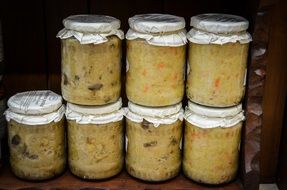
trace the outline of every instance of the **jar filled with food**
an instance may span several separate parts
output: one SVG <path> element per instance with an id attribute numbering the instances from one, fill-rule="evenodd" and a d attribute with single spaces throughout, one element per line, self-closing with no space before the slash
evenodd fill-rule
<path id="1" fill-rule="evenodd" d="M 120 29 L 120 21 L 113 17 L 101 15 L 72 15 L 63 20 L 65 28 L 59 32 L 57 36 L 61 39 L 62 51 L 61 49 L 62 59 L 62 75 L 61 86 L 63 98 L 69 102 L 82 105 L 102 105 L 115 102 L 119 99 L 121 87 L 121 41 L 124 37 L 123 33 Z"/>
<path id="2" fill-rule="evenodd" d="M 239 161 L 239 156 L 241 137 L 241 130 L 244 117 L 241 104 L 233 107 L 225 108 L 214 108 L 202 106 L 189 102 L 185 112 L 185 127 L 183 155 L 183 170 L 185 175 L 189 178 L 200 183 L 211 184 L 219 184 L 226 183 L 234 179 L 237 173 Z"/>
<path id="3" fill-rule="evenodd" d="M 137 178 L 147 181 L 162 181 L 170 179 L 178 175 L 181 167 L 181 149 L 182 129 L 183 111 L 181 103 L 171 106 L 155 108 L 141 106 L 128 102 L 128 108 L 125 108 L 126 122 L 126 168 L 129 174 Z"/>
<path id="4" fill-rule="evenodd" d="M 8 123 L 8 142 L 10 153 L 10 164 L 13 172 L 17 177 L 28 180 L 43 180 L 52 178 L 60 174 L 64 171 L 66 162 L 65 143 L 65 139 L 64 118 L 65 108 L 62 104 L 62 99 L 60 95 L 58 95 L 51 91 L 29 91 L 16 94 L 8 100 L 8 108 L 5 113 L 6 119 Z"/>
<path id="5" fill-rule="evenodd" d="M 126 93 L 129 100 L 130 101 L 140 105 L 158 107 L 172 105 L 181 102 L 184 94 L 184 86 L 186 54 L 186 43 L 187 43 L 184 18 L 176 16 L 163 14 L 142 14 L 129 18 L 129 22 L 130 28 L 126 35 L 127 43 L 127 48 L 126 69 L 127 73 L 126 86 Z"/>
<path id="6" fill-rule="evenodd" d="M 121 99 L 116 102 L 111 104 L 100 106 L 83 106 L 67 103 L 66 115 L 68 126 L 68 156 L 70 171 L 77 176 L 84 179 L 103 179 L 111 177 L 119 173 L 122 169 L 124 160 L 123 143 L 123 112 L 121 108 L 122 104 Z"/>
<path id="7" fill-rule="evenodd" d="M 190 25 L 193 27 L 187 35 L 189 41 L 188 64 L 188 72 L 187 85 L 186 89 L 188 98 L 192 101 L 202 105 L 220 107 L 234 106 L 240 103 L 245 91 L 246 73 L 249 42 L 251 41 L 251 37 L 247 30 L 249 24 L 247 20 L 239 16 L 222 14 L 203 14 L 192 17 Z"/>

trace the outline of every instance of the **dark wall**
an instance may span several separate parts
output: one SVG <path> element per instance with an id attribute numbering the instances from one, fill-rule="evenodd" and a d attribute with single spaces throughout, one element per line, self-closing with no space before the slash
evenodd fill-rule
<path id="1" fill-rule="evenodd" d="M 5 76 L 4 81 L 8 95 L 11 95 L 19 91 L 35 89 L 43 89 L 48 88 L 60 93 L 60 40 L 55 37 L 58 31 L 63 28 L 62 23 L 62 19 L 73 14 L 104 14 L 113 16 L 122 20 L 122 29 L 126 32 L 128 28 L 127 19 L 135 14 L 146 13 L 166 13 L 173 14 L 185 17 L 188 27 L 190 16 L 201 13 L 214 12 L 227 13 L 241 15 L 251 20 L 251 8 L 252 4 L 246 0 L 236 0 L 232 1 L 226 0 L 191 0 L 187 1 L 181 0 L 124 0 L 120 1 L 102 0 L 37 0 L 32 1 L 4 1 L 0 7 L 0 15 L 3 23 L 3 27 L 5 62 Z"/>

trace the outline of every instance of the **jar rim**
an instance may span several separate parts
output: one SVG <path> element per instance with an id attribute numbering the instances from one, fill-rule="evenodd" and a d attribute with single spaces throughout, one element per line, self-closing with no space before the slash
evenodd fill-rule
<path id="1" fill-rule="evenodd" d="M 212 128 L 221 127 L 226 128 L 231 127 L 241 122 L 245 119 L 244 113 L 242 109 L 242 105 L 240 104 L 236 106 L 225 108 L 218 108 L 202 106 L 191 102 L 189 101 L 187 106 L 185 110 L 184 117 L 186 121 L 201 128 Z"/>
<path id="2" fill-rule="evenodd" d="M 38 90 L 34 91 L 27 91 L 18 93 L 9 98 L 8 102 L 8 106 L 11 111 L 19 114 L 34 115 L 38 115 L 51 113 L 59 109 L 62 105 L 62 97 L 52 91 L 48 90 Z"/>
<path id="3" fill-rule="evenodd" d="M 63 24 L 66 29 L 74 30 L 79 32 L 98 33 L 108 33 L 112 31 L 113 30 L 117 30 L 120 28 L 120 24 L 121 24 L 120 20 L 111 16 L 103 15 L 83 14 L 79 15 L 72 15 L 68 17 L 63 20 Z"/>
<path id="4" fill-rule="evenodd" d="M 240 32 L 245 31 L 248 29 L 249 23 L 246 19 L 240 16 L 227 14 L 209 13 L 205 14 L 202 14 L 191 17 L 190 22 L 190 26 L 202 31 L 214 33 L 218 34 L 219 33 L 227 34 L 230 33 L 236 33 Z"/>
<path id="5" fill-rule="evenodd" d="M 188 104 L 187 108 L 191 111 L 199 115 L 205 116 L 208 117 L 220 117 L 218 118 L 230 117 L 234 116 L 241 112 L 242 112 L 242 104 L 239 104 L 235 106 L 227 107 L 213 107 L 205 106 L 189 101 L 188 100 Z"/>
<path id="6" fill-rule="evenodd" d="M 152 117 L 163 118 L 172 115 L 177 114 L 182 108 L 182 104 L 181 102 L 177 104 L 169 106 L 157 107 L 150 107 L 139 105 L 129 101 L 128 103 L 128 107 L 131 112 L 144 116 Z"/>
<path id="7" fill-rule="evenodd" d="M 147 33 L 155 33 L 153 34 L 159 33 L 163 33 L 176 31 L 181 30 L 185 28 L 185 21 L 183 17 L 167 14 L 159 14 L 153 13 L 155 14 L 142 14 L 131 17 L 128 20 L 130 28 L 138 32 Z"/>
<path id="8" fill-rule="evenodd" d="M 97 115 L 106 114 L 114 112 L 118 110 L 122 107 L 122 100 L 120 97 L 116 102 L 108 104 L 102 105 L 93 106 L 85 105 L 79 105 L 67 102 L 67 109 L 72 110 L 70 111 L 76 112 L 81 114 L 92 115 Z"/>

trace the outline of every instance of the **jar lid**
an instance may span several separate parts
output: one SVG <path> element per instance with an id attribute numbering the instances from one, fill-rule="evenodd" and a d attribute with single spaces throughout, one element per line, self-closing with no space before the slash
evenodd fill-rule
<path id="1" fill-rule="evenodd" d="M 140 115 L 145 116 L 155 117 L 164 118 L 164 117 L 178 113 L 182 107 L 182 104 L 180 103 L 170 106 L 158 107 L 148 107 L 135 104 L 131 102 L 128 102 L 128 107 L 130 110 L 131 111 Z"/>
<path id="2" fill-rule="evenodd" d="M 133 30 L 144 33 L 158 33 L 171 32 L 184 29 L 185 27 L 185 21 L 183 17 L 176 16 L 167 14 L 143 14 L 139 15 L 136 15 L 128 19 L 129 25 Z"/>
<path id="3" fill-rule="evenodd" d="M 41 125 L 48 124 L 52 122 L 56 122 L 60 121 L 63 117 L 65 112 L 65 107 L 63 104 L 61 107 L 53 112 L 45 114 L 37 115 L 29 115 L 18 113 L 13 112 L 10 108 L 7 109 L 4 114 L 6 118 L 7 121 L 9 122 L 11 119 L 21 124 L 30 125 Z"/>
<path id="4" fill-rule="evenodd" d="M 191 102 L 189 101 L 185 111 L 184 117 L 188 122 L 201 128 L 206 128 L 225 127 L 223 128 L 231 127 L 237 124 L 245 119 L 242 108 L 242 105 L 240 104 L 236 106 L 225 108 L 218 108 L 202 106 Z"/>
<path id="5" fill-rule="evenodd" d="M 49 90 L 41 90 L 37 91 L 29 91 L 18 93 L 11 97 L 8 101 L 8 106 L 10 111 L 20 114 L 33 115 L 38 115 L 47 114 L 55 111 L 59 109 L 59 108 L 62 104 L 62 97 L 59 95 Z"/>
<path id="6" fill-rule="evenodd" d="M 63 20 L 63 25 L 68 29 L 77 31 L 81 32 L 98 33 L 107 33 L 113 30 L 116 30 L 120 28 L 120 20 L 117 19 L 113 17 L 104 15 L 71 15 Z"/>
<path id="7" fill-rule="evenodd" d="M 63 39 L 67 39 L 73 37 L 78 40 L 80 44 L 101 44 L 107 42 L 109 36 L 116 36 L 120 39 L 124 39 L 124 34 L 122 30 L 120 30 L 120 21 L 114 17 L 102 15 L 72 15 L 63 20 L 63 25 L 64 23 L 65 28 L 59 31 L 56 37 Z"/>
<path id="8" fill-rule="evenodd" d="M 71 103 L 67 103 L 66 115 L 66 119 L 76 121 L 76 123 L 81 124 L 104 124 L 108 123 L 115 122 L 122 120 L 124 114 L 121 108 L 122 104 L 121 97 L 117 102 L 106 105 L 100 106 L 86 106 L 76 105 Z"/>
<path id="9" fill-rule="evenodd" d="M 242 104 L 236 105 L 236 106 L 221 108 L 223 107 L 217 108 L 219 107 L 210 107 L 204 106 L 194 103 L 190 101 L 188 101 L 188 109 L 195 113 L 203 116 L 212 117 L 221 117 L 219 118 L 234 116 L 241 112 L 242 110 Z"/>
<path id="10" fill-rule="evenodd" d="M 108 104 L 104 105 L 95 106 L 79 105 L 74 104 L 70 103 L 67 103 L 67 109 L 69 109 L 72 111 L 84 114 L 96 115 L 103 114 L 111 113 L 118 110 L 122 107 L 122 100 L 120 97 L 119 100 L 113 103 Z"/>
<path id="11" fill-rule="evenodd" d="M 139 123 L 143 122 L 145 120 L 151 123 L 156 127 L 160 126 L 162 124 L 166 124 L 166 125 L 174 123 L 178 120 L 183 120 L 183 111 L 181 103 L 172 106 L 158 107 L 148 107 L 137 105 L 131 102 L 128 103 L 128 108 L 123 108 L 125 116 L 130 120 L 134 122 Z"/>
<path id="12" fill-rule="evenodd" d="M 190 26 L 194 27 L 200 30 L 213 33 L 232 33 L 244 31 L 248 29 L 249 23 L 246 19 L 240 16 L 225 14 L 210 13 L 208 14 L 202 14 L 191 17 L 190 24 Z"/>

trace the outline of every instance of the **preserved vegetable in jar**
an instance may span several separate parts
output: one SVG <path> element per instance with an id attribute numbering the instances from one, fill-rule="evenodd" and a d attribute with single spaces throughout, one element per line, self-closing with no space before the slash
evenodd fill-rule
<path id="1" fill-rule="evenodd" d="M 60 174 L 64 171 L 66 162 L 65 143 L 65 139 L 64 120 L 63 116 L 65 112 L 65 108 L 62 104 L 62 97 L 50 91 L 30 91 L 28 92 L 19 93 L 11 97 L 8 101 L 8 109 L 5 113 L 6 119 L 8 123 L 8 142 L 10 153 L 10 163 L 12 171 L 17 177 L 28 180 L 43 180 L 52 178 Z"/>
<path id="2" fill-rule="evenodd" d="M 58 33 L 57 37 L 61 38 L 62 50 L 61 49 L 62 59 L 62 76 L 61 85 L 63 98 L 69 102 L 82 105 L 102 105 L 115 102 L 119 99 L 121 88 L 121 39 L 123 39 L 123 33 L 120 29 L 120 21 L 117 19 L 109 16 L 97 15 L 74 15 L 62 20 L 65 28 Z"/>
<path id="3" fill-rule="evenodd" d="M 186 56 L 186 42 L 187 44 L 184 18 L 171 15 L 155 14 L 145 14 L 143 15 L 136 15 L 130 18 L 129 21 L 130 28 L 126 35 L 127 43 L 127 61 L 126 69 L 127 73 L 126 88 L 126 93 L 129 101 L 140 105 L 158 107 L 172 105 L 181 102 L 184 94 L 184 80 Z"/>
<path id="4" fill-rule="evenodd" d="M 239 156 L 241 137 L 242 122 L 244 119 L 243 110 L 242 112 L 241 104 L 237 106 L 228 108 L 214 108 L 201 106 L 190 102 L 185 113 L 185 127 L 183 155 L 183 170 L 185 175 L 189 178 L 200 183 L 211 184 L 219 184 L 226 183 L 234 179 L 237 173 L 239 162 Z"/>
<path id="5" fill-rule="evenodd" d="M 114 103 L 102 106 L 81 106 L 69 103 L 67 105 L 66 115 L 68 126 L 68 154 L 69 166 L 72 173 L 77 176 L 84 179 L 102 179 L 111 177 L 119 173 L 122 169 L 124 160 L 123 143 L 123 111 L 120 109 L 122 104 L 121 99 Z"/>
<path id="6" fill-rule="evenodd" d="M 249 42 L 251 41 L 251 36 L 246 30 L 248 27 L 248 21 L 241 17 L 232 15 L 218 14 L 203 14 L 191 18 L 191 26 L 193 27 L 187 35 L 189 41 L 188 64 L 188 74 L 186 90 L 188 98 L 192 101 L 202 105 L 220 107 L 227 107 L 236 105 L 240 103 L 245 92 L 245 84 L 247 68 L 247 62 Z"/>
<path id="7" fill-rule="evenodd" d="M 170 179 L 178 175 L 181 167 L 181 149 L 182 129 L 183 111 L 181 107 L 181 103 L 173 106 L 158 108 L 143 107 L 129 102 L 129 106 L 125 109 L 126 119 L 126 168 L 129 174 L 137 178 L 147 181 L 162 181 Z"/>

